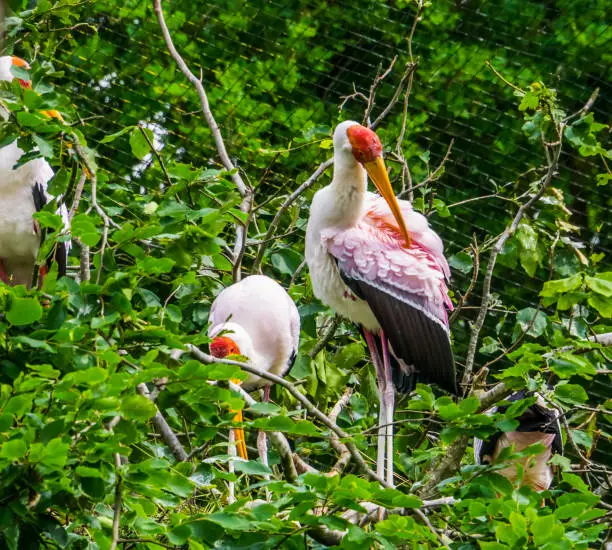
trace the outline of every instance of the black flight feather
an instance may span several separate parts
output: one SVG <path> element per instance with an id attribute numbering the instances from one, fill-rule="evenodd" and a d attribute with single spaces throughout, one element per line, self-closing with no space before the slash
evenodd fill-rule
<path id="1" fill-rule="evenodd" d="M 418 308 L 363 281 L 351 278 L 338 266 L 341 277 L 354 294 L 368 303 L 386 336 L 390 344 L 392 354 L 395 358 L 393 373 L 393 379 L 397 390 L 403 392 L 412 391 L 416 380 L 428 383 L 434 383 L 452 393 L 457 394 L 455 365 L 448 334 L 441 324 L 431 318 Z"/>
<path id="2" fill-rule="evenodd" d="M 66 275 L 67 267 L 67 261 L 68 251 L 65 243 L 58 243 L 53 253 L 48 256 L 46 263 L 47 269 L 50 269 L 53 261 L 56 261 L 58 265 L 58 277 Z M 36 212 L 42 211 L 47 202 L 46 196 L 43 187 L 40 183 L 35 183 L 32 187 L 32 192 L 33 200 Z M 42 244 L 46 237 L 46 230 L 41 229 L 40 236 Z"/>

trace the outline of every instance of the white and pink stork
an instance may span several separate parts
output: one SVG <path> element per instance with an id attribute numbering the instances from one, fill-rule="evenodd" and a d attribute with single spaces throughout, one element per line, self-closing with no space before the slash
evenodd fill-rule
<path id="1" fill-rule="evenodd" d="M 447 311 L 453 309 L 445 282 L 450 275 L 441 239 L 430 227 L 426 218 L 413 210 L 409 202 L 395 199 L 382 156 L 382 145 L 375 132 L 353 121 L 344 121 L 334 131 L 334 171 L 331 184 L 317 192 L 312 201 L 306 235 L 306 258 L 315 295 L 338 313 L 361 326 L 377 373 L 380 399 L 377 464 L 377 474 L 393 484 L 393 437 L 394 383 L 399 391 L 407 392 L 413 389 L 416 380 L 433 383 L 456 394 L 456 375 L 450 341 Z M 367 173 L 382 196 L 367 192 Z"/>
<path id="2" fill-rule="evenodd" d="M 297 355 L 299 343 L 300 319 L 296 305 L 283 287 L 269 277 L 262 275 L 251 275 L 223 290 L 216 298 L 211 306 L 208 335 L 212 340 L 209 347 L 211 355 L 221 359 L 235 354 L 245 357 L 252 365 L 260 370 L 282 377 L 289 371 Z M 264 387 L 264 401 L 269 399 L 270 382 L 250 373 L 241 386 L 248 392 Z M 234 436 L 238 455 L 244 459 L 248 459 L 243 429 L 235 429 Z M 260 432 L 258 439 L 258 449 L 265 464 L 266 446 L 264 432 Z M 238 411 L 234 419 L 237 423 L 242 421 L 242 412 Z"/>
<path id="3" fill-rule="evenodd" d="M 36 158 L 18 166 L 18 162 L 24 154 L 16 140 L 0 149 L 0 280 L 11 285 L 23 284 L 30 288 L 33 280 L 38 253 L 43 236 L 40 227 L 33 218 L 33 214 L 43 208 L 46 203 L 54 198 L 47 193 L 47 184 L 55 174 L 45 158 Z M 58 244 L 52 256 L 40 269 L 39 284 L 43 280 L 52 260 L 57 262 L 60 276 L 65 274 L 69 249 L 69 242 Z M 11 81 L 15 78 L 11 72 L 12 67 L 30 68 L 27 62 L 14 56 L 0 57 L 0 81 Z M 57 211 L 63 218 L 66 232 L 69 226 L 67 209 L 63 204 Z M 61 115 L 56 111 L 51 110 L 42 112 L 48 116 L 61 119 Z M 20 84 L 25 88 L 31 88 L 31 82 L 19 79 Z"/>

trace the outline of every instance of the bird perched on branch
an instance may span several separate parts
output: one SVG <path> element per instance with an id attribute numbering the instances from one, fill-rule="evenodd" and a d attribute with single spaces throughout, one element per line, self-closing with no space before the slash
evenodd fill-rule
<path id="1" fill-rule="evenodd" d="M 552 483 L 553 475 L 552 468 L 548 463 L 553 453 L 563 454 L 563 445 L 559 415 L 559 411 L 546 405 L 541 395 L 535 394 L 537 398 L 536 402 L 527 408 L 523 414 L 518 418 L 519 425 L 515 431 L 503 432 L 498 432 L 485 441 L 476 438 L 474 442 L 474 456 L 477 464 L 496 464 L 499 460 L 500 453 L 507 447 L 513 447 L 515 453 L 519 453 L 531 445 L 540 443 L 545 447 L 544 451 L 537 454 L 511 460 L 506 467 L 497 471 L 515 485 L 519 476 L 519 465 L 522 470 L 521 484 L 530 486 L 536 491 L 540 492 L 548 489 Z M 528 397 L 524 391 L 513 393 L 506 401 L 516 402 Z M 491 413 L 507 411 L 507 407 L 492 408 Z"/>
<path id="2" fill-rule="evenodd" d="M 33 214 L 42 209 L 46 203 L 54 199 L 47 193 L 47 185 L 55 173 L 45 158 L 35 158 L 18 166 L 18 164 L 24 153 L 15 140 L 0 149 L 0 280 L 11 285 L 23 284 L 30 288 L 33 280 L 39 248 L 44 237 L 42 229 L 33 218 Z M 66 242 L 58 244 L 44 266 L 40 267 L 39 283 L 41 283 L 53 261 L 57 262 L 60 276 L 65 274 L 70 244 Z M 11 72 L 11 67 L 30 68 L 26 61 L 14 56 L 0 57 L 0 81 L 11 81 L 15 78 Z M 61 205 L 56 213 L 63 217 L 65 231 L 69 226 L 68 213 L 65 205 Z M 55 109 L 41 112 L 48 117 L 61 119 L 61 116 Z M 19 79 L 21 86 L 25 88 L 31 88 L 30 81 Z"/>
<path id="3" fill-rule="evenodd" d="M 413 210 L 409 202 L 395 199 L 382 156 L 382 145 L 376 133 L 353 121 L 345 121 L 337 126 L 334 133 L 334 172 L 331 184 L 317 192 L 312 201 L 306 235 L 306 258 L 315 295 L 341 315 L 359 324 L 362 328 L 377 374 L 381 403 L 379 423 L 377 473 L 382 476 L 386 453 L 387 482 L 392 483 L 393 471 L 393 433 L 394 383 L 399 391 L 412 391 L 416 380 L 435 383 L 451 392 L 456 392 L 456 374 L 450 343 L 447 311 L 453 308 L 448 296 L 446 282 L 450 274 L 441 239 L 430 227 L 426 218 Z M 380 195 L 367 192 L 367 174 L 372 179 Z"/>
<path id="4" fill-rule="evenodd" d="M 285 290 L 271 278 L 261 275 L 252 275 L 225 289 L 218 295 L 211 306 L 208 335 L 212 340 L 209 347 L 211 355 L 221 359 L 231 355 L 240 355 L 246 357 L 251 364 L 259 369 L 282 377 L 289 371 L 296 357 L 299 345 L 300 319 L 297 307 Z M 247 392 L 263 387 L 266 401 L 269 395 L 270 383 L 258 376 L 251 374 L 241 385 Z M 234 433 L 238 455 L 242 458 L 247 459 L 245 436 L 243 429 L 235 429 Z M 265 452 L 265 438 L 261 434 L 257 444 L 263 459 Z M 242 421 L 242 411 L 238 411 L 234 419 L 237 423 Z"/>

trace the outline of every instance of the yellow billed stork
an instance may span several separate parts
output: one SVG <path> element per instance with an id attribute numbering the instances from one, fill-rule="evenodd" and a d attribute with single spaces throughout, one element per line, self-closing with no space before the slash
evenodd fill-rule
<path id="1" fill-rule="evenodd" d="M 549 461 L 553 453 L 563 454 L 563 443 L 559 418 L 559 411 L 546 405 L 541 395 L 536 393 L 537 400 L 517 419 L 519 424 L 516 430 L 507 432 L 498 432 L 486 440 L 474 439 L 474 456 L 477 464 L 495 464 L 500 462 L 499 455 L 506 447 L 513 447 L 515 453 L 519 453 L 530 445 L 539 444 L 544 445 L 544 450 L 536 455 L 513 459 L 504 467 L 496 472 L 506 477 L 513 485 L 519 480 L 519 465 L 522 471 L 521 485 L 528 485 L 538 492 L 546 490 L 551 486 L 553 474 Z M 511 395 L 506 401 L 515 402 L 525 398 L 526 394 L 523 390 Z M 494 407 L 491 412 L 504 412 L 508 407 Z"/>
<path id="2" fill-rule="evenodd" d="M 0 149 L 0 280 L 11 285 L 23 284 L 29 287 L 32 282 L 42 235 L 41 229 L 32 216 L 53 198 L 47 192 L 47 184 L 54 174 L 52 168 L 44 158 L 35 158 L 19 166 L 16 165 L 24 154 L 16 140 Z M 60 276 L 65 274 L 70 243 L 60 243 L 45 266 L 40 267 L 40 283 L 53 260 L 57 262 Z M 12 81 L 14 77 L 11 72 L 11 66 L 29 68 L 27 62 L 15 56 L 2 56 L 0 60 L 0 81 Z M 69 227 L 67 208 L 63 204 L 56 212 L 63 217 L 65 230 Z M 48 117 L 62 118 L 56 110 L 43 111 Z M 31 82 L 19 79 L 20 84 L 25 88 L 31 88 Z"/>
<path id="3" fill-rule="evenodd" d="M 416 380 L 434 383 L 456 394 L 456 374 L 450 342 L 447 311 L 453 308 L 445 284 L 450 275 L 441 239 L 430 227 L 426 218 L 413 210 L 409 202 L 395 199 L 382 156 L 382 144 L 375 132 L 353 121 L 344 121 L 336 127 L 333 138 L 334 152 L 334 171 L 331 183 L 316 193 L 312 201 L 306 235 L 306 258 L 315 295 L 338 313 L 361 326 L 376 370 L 379 387 L 380 403 L 377 472 L 382 478 L 386 454 L 386 474 L 388 484 L 393 482 L 393 433 L 394 385 L 402 392 L 412 391 Z M 367 174 L 372 179 L 380 195 L 367 192 Z"/>
<path id="4" fill-rule="evenodd" d="M 251 275 L 223 290 L 216 298 L 211 306 L 208 335 L 212 340 L 209 346 L 211 355 L 221 359 L 231 355 L 240 355 L 246 357 L 249 362 L 260 370 L 283 376 L 288 372 L 296 357 L 299 343 L 300 319 L 297 307 L 285 290 L 275 281 L 265 275 Z M 250 374 L 241 386 L 248 392 L 263 387 L 266 401 L 269 396 L 270 383 L 258 376 Z M 248 459 L 243 429 L 235 429 L 234 434 L 237 452 L 241 458 Z M 258 448 L 265 463 L 265 438 L 262 432 L 258 438 Z M 234 419 L 238 422 L 242 421 L 242 412 L 238 411 Z"/>

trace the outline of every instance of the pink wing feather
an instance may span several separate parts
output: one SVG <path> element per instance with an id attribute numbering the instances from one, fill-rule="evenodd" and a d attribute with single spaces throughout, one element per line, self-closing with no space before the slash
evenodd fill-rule
<path id="1" fill-rule="evenodd" d="M 450 278 L 450 271 L 443 253 L 443 244 L 440 238 L 429 226 L 427 218 L 414 211 L 408 201 L 398 201 L 412 240 L 410 248 L 406 248 L 398 226 L 384 198 L 368 192 L 366 207 L 366 214 L 358 225 L 347 229 L 330 228 L 322 231 L 321 237 L 329 252 L 338 260 L 340 269 L 350 277 L 367 283 L 416 307 L 448 329 L 447 309 L 453 310 L 445 279 Z"/>

